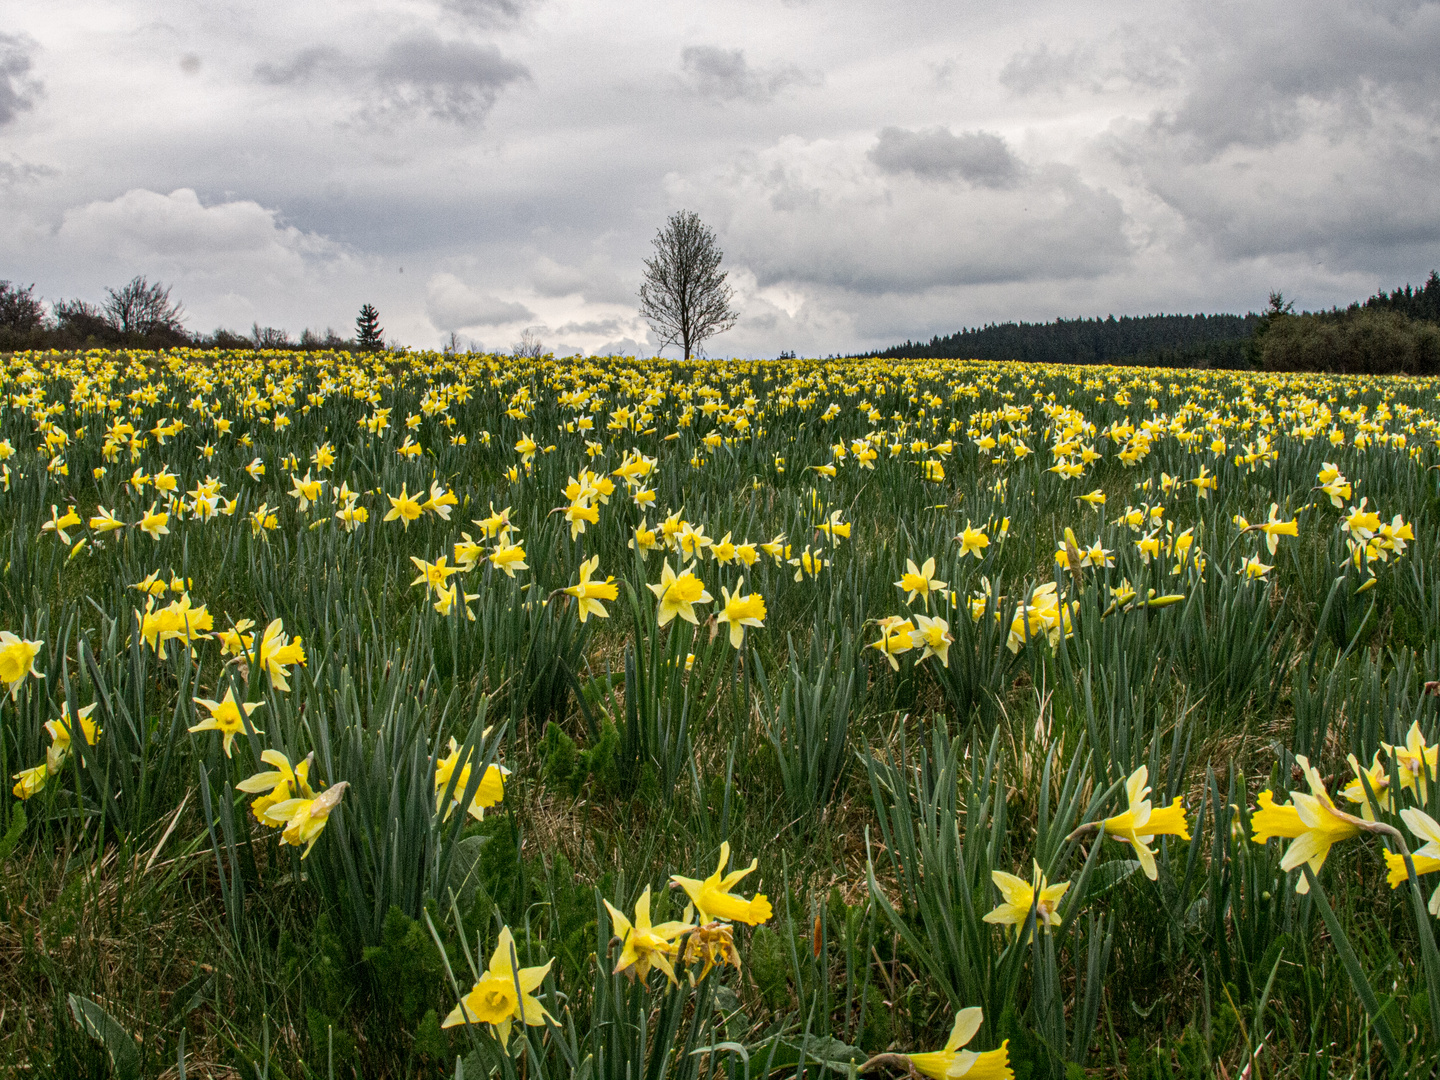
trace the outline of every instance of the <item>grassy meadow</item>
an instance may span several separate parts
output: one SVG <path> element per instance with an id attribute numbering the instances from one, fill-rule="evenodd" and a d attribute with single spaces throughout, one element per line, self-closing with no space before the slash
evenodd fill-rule
<path id="1" fill-rule="evenodd" d="M 1432 817 L 1440 718 L 1440 387 L 1434 380 L 899 360 L 705 361 L 185 350 L 0 356 L 0 1070 L 21 1077 L 420 1077 L 633 1080 L 889 1077 L 986 1078 L 1433 1076 L 1440 1060 L 1440 829 Z"/>

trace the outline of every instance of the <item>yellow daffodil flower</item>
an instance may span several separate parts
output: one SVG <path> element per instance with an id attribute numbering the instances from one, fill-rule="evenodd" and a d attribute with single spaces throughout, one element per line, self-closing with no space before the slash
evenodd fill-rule
<path id="1" fill-rule="evenodd" d="M 1271 838 L 1282 837 L 1293 841 L 1287 848 L 1281 862 L 1282 870 L 1294 870 L 1302 864 L 1308 864 L 1314 873 L 1318 873 L 1334 844 L 1359 836 L 1364 821 L 1338 810 L 1328 794 L 1318 773 L 1304 756 L 1296 755 L 1296 761 L 1300 765 L 1310 787 L 1310 793 L 1293 792 L 1289 804 L 1275 804 L 1272 792 L 1267 789 L 1257 796 L 1257 809 L 1251 818 L 1252 842 L 1263 844 Z M 1309 881 L 1302 874 L 1297 881 L 1296 892 L 1302 894 L 1309 892 Z"/>
<path id="2" fill-rule="evenodd" d="M 554 959 L 541 966 L 517 969 L 514 939 L 509 927 L 504 927 L 500 933 L 488 967 L 472 989 L 446 1017 L 440 1027 L 447 1028 L 469 1023 L 490 1023 L 503 1047 L 507 1046 L 513 1022 L 518 1020 L 529 1026 L 542 1026 L 553 1019 L 532 993 L 543 984 Z"/>
<path id="3" fill-rule="evenodd" d="M 231 756 L 232 742 L 235 736 L 245 732 L 249 716 L 264 704 L 263 702 L 239 702 L 232 686 L 223 701 L 197 697 L 191 698 L 194 702 L 206 708 L 211 714 L 196 725 L 186 729 L 192 733 L 209 730 L 216 730 L 222 733 L 224 751 L 227 758 Z M 255 734 L 263 733 L 260 729 L 251 727 Z"/>
<path id="4" fill-rule="evenodd" d="M 730 859 L 730 847 L 728 841 L 721 844 L 716 871 L 703 881 L 672 874 L 671 880 L 682 888 L 690 899 L 703 922 L 722 920 L 756 925 L 770 919 L 774 911 L 765 894 L 757 894 L 749 901 L 731 894 L 735 886 L 758 867 L 758 859 L 754 859 L 747 868 L 723 874 Z"/>
<path id="5" fill-rule="evenodd" d="M 931 1080 L 957 1080 L 962 1077 L 972 1080 L 1013 1080 L 1014 1074 L 1009 1065 L 1007 1039 L 998 1050 L 978 1053 L 961 1049 L 972 1040 L 983 1023 L 983 1011 L 978 1007 L 970 1007 L 957 1011 L 951 1032 L 942 1050 L 930 1052 L 904 1055 L 909 1061 L 914 1072 Z"/>
<path id="6" fill-rule="evenodd" d="M 26 640 L 9 631 L 0 631 L 0 681 L 6 685 L 12 699 L 17 698 L 27 675 L 39 678 L 44 678 L 35 668 L 35 660 L 45 642 Z"/>
<path id="7" fill-rule="evenodd" d="M 420 503 L 414 498 L 408 495 L 406 485 L 402 484 L 402 490 L 399 496 L 386 496 L 391 504 L 391 510 L 384 516 L 383 521 L 388 522 L 395 520 L 401 520 L 403 526 L 408 530 L 409 523 L 418 519 L 422 513 Z"/>
<path id="8" fill-rule="evenodd" d="M 672 962 L 678 951 L 678 937 L 694 928 L 691 924 L 681 921 L 671 921 L 652 925 L 650 913 L 651 891 L 648 885 L 636 902 L 634 923 L 606 900 L 605 906 L 610 916 L 613 933 L 622 942 L 622 950 L 613 971 L 616 975 L 624 971 L 644 982 L 652 968 L 657 967 L 664 972 L 671 984 L 678 986 Z"/>
<path id="9" fill-rule="evenodd" d="M 738 650 L 743 644 L 745 627 L 763 627 L 767 612 L 763 598 L 758 594 L 742 594 L 744 579 L 743 575 L 737 579 L 734 594 L 722 586 L 722 609 L 716 613 L 716 620 L 728 625 L 730 644 Z"/>
<path id="10" fill-rule="evenodd" d="M 261 796 L 251 803 L 252 813 L 261 824 L 273 827 L 280 827 L 285 822 L 270 820 L 265 816 L 271 808 L 293 798 L 312 799 L 317 795 L 308 782 L 308 775 L 314 760 L 313 752 L 294 767 L 283 753 L 272 748 L 262 752 L 261 761 L 272 766 L 272 770 L 260 772 L 236 783 L 236 790 Z"/>
<path id="11" fill-rule="evenodd" d="M 693 604 L 710 602 L 714 599 L 705 589 L 699 578 L 689 571 L 677 576 L 667 560 L 663 565 L 661 581 L 657 584 L 647 583 L 647 587 L 658 598 L 657 625 L 664 627 L 677 616 L 694 625 L 698 625 L 698 619 L 694 612 Z"/>
<path id="12" fill-rule="evenodd" d="M 1018 934 L 1034 910 L 1036 923 L 1041 929 L 1060 925 L 1062 920 L 1058 912 L 1058 906 L 1070 885 L 1068 881 L 1050 886 L 1036 861 L 1032 879 L 1028 881 L 1002 871 L 992 871 L 992 880 L 1002 895 L 1002 902 L 984 916 L 982 920 L 990 924 L 1011 926 Z"/>
<path id="13" fill-rule="evenodd" d="M 589 577 L 598 567 L 600 556 L 596 555 L 582 563 L 579 572 L 578 583 L 562 590 L 566 594 L 576 598 L 578 605 L 577 613 L 581 624 L 585 623 L 589 615 L 593 614 L 601 618 L 608 618 L 608 612 L 602 601 L 606 600 L 615 601 L 618 596 L 618 588 L 612 575 L 603 582 L 592 582 Z"/>
<path id="14" fill-rule="evenodd" d="M 297 635 L 292 642 L 284 631 L 282 619 L 276 618 L 269 623 L 263 633 L 260 648 L 259 665 L 268 674 L 273 687 L 287 693 L 290 688 L 288 681 L 289 668 L 295 665 L 306 666 L 307 661 L 302 638 Z"/>
<path id="15" fill-rule="evenodd" d="M 1382 746 L 1395 761 L 1402 789 L 1412 791 L 1417 794 L 1421 805 L 1428 805 L 1429 784 L 1437 778 L 1437 767 L 1440 763 L 1440 744 L 1426 745 L 1419 728 L 1419 722 L 1415 721 L 1408 730 L 1405 746 L 1395 746 L 1382 742 Z"/>
<path id="16" fill-rule="evenodd" d="M 947 583 L 934 578 L 935 566 L 935 559 L 931 557 L 918 567 L 913 560 L 907 558 L 906 571 L 894 585 L 907 592 L 907 603 L 913 602 L 917 595 L 922 596 L 927 607 L 931 591 L 941 591 L 947 588 Z"/>
<path id="17" fill-rule="evenodd" d="M 472 764 L 467 760 L 462 766 L 458 744 L 453 736 L 449 739 L 449 755 L 437 759 L 434 783 L 437 814 L 444 808 L 446 821 L 457 807 L 469 783 Z M 504 796 L 504 778 L 509 775 L 509 770 L 498 763 L 492 763 L 486 769 L 466 811 L 474 819 L 483 820 L 485 810 L 498 804 Z M 449 807 L 444 806 L 446 790 L 455 774 L 459 767 L 459 776 L 455 779 Z"/>

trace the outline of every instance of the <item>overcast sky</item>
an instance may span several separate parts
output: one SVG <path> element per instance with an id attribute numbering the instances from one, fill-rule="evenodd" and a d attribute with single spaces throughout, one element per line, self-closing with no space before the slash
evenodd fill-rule
<path id="1" fill-rule="evenodd" d="M 1425 278 L 1440 256 L 1440 3 L 1372 0 L 1032 3 L 782 0 L 389 0 L 0 2 L 0 277 L 34 284 L 43 296 L 97 299 L 138 272 L 173 285 L 193 330 L 328 327 L 349 335 L 360 303 L 375 303 L 392 340 L 431 347 L 448 337 L 504 351 L 529 327 L 557 352 L 654 352 L 634 299 L 651 238 L 670 212 L 690 207 L 718 232 L 742 317 L 735 329 L 707 344 L 712 356 L 844 353 L 1001 319 L 1260 309 L 1273 288 L 1314 309 Z"/>

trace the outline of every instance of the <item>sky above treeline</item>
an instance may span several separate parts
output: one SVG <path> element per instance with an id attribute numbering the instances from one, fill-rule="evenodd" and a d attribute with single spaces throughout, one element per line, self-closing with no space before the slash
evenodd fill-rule
<path id="1" fill-rule="evenodd" d="M 1423 278 L 1440 258 L 1440 3 L 1341 0 L 947 3 L 859 0 L 591 0 L 322 0 L 271 2 L 0 2 L 0 274 L 47 297 L 96 299 L 138 273 L 173 285 L 193 331 L 271 326 L 352 334 L 356 309 L 373 302 L 392 341 L 435 347 L 455 332 L 462 344 L 504 352 L 529 328 L 558 353 L 655 352 L 634 297 L 653 235 L 672 211 L 693 208 L 718 234 L 741 316 L 736 328 L 706 344 L 710 355 L 820 355 L 879 347 L 996 320 L 1261 309 L 1274 288 L 1315 309 Z"/>

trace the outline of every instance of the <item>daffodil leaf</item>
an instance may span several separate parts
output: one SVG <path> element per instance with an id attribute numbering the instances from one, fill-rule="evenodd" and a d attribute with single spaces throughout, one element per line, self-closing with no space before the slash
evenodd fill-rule
<path id="1" fill-rule="evenodd" d="M 80 1029 L 101 1044 L 109 1057 L 117 1080 L 140 1080 L 141 1064 L 138 1044 L 125 1028 L 99 1005 L 88 999 L 72 993 L 68 995 L 68 1005 Z"/>

